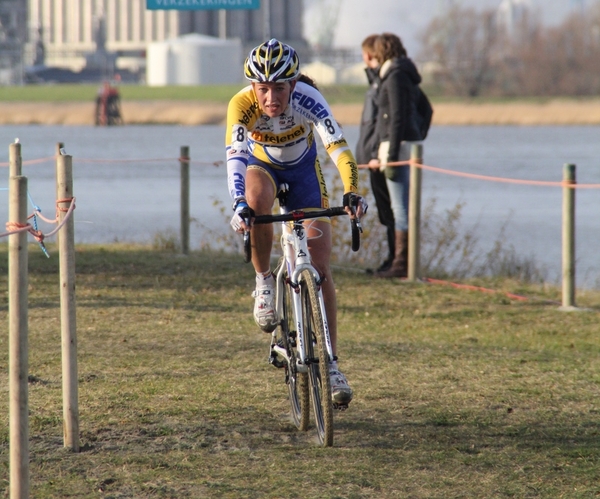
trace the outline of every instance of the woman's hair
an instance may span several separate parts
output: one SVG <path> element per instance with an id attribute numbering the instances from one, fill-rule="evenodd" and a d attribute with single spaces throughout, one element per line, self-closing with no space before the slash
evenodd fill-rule
<path id="1" fill-rule="evenodd" d="M 376 39 L 380 36 L 376 34 L 371 34 L 364 39 L 361 45 L 361 49 L 365 52 L 372 56 L 376 55 L 375 54 L 374 51 L 374 47 Z"/>
<path id="2" fill-rule="evenodd" d="M 374 52 L 375 56 L 379 61 L 383 62 L 390 59 L 402 57 L 408 55 L 400 39 L 397 35 L 390 33 L 383 33 L 374 40 Z"/>
<path id="3" fill-rule="evenodd" d="M 303 73 L 300 73 L 299 78 L 298 76 L 297 81 L 300 81 L 309 85 L 313 87 L 318 90 L 318 87 L 316 83 L 312 78 L 307 75 Z"/>

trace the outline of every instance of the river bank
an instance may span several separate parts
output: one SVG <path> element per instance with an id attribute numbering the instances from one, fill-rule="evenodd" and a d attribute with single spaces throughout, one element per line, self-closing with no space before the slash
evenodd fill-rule
<path id="1" fill-rule="evenodd" d="M 600 125 L 600 99 L 582 101 L 564 100 L 557 99 L 542 103 L 434 103 L 433 125 Z M 122 112 L 125 124 L 177 124 L 186 125 L 223 124 L 226 113 L 226 104 L 199 102 L 163 100 L 165 101 L 122 101 Z M 94 125 L 94 103 L 76 102 L 45 103 L 35 102 L 1 102 L 0 107 L 0 125 L 17 124 L 74 125 Z M 334 104 L 332 109 L 339 122 L 348 125 L 358 125 L 363 104 Z"/>

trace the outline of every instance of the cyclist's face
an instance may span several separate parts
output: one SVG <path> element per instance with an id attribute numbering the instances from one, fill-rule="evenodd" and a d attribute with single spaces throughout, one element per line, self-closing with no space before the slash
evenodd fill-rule
<path id="1" fill-rule="evenodd" d="M 295 86 L 295 81 L 290 82 L 275 82 L 257 83 L 253 82 L 252 85 L 262 111 L 270 117 L 276 117 L 282 114 L 288 105 L 291 93 Z"/>

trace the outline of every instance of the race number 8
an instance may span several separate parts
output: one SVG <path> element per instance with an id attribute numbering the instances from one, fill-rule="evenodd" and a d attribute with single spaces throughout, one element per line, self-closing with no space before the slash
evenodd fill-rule
<path id="1" fill-rule="evenodd" d="M 237 129 L 236 142 L 242 142 L 245 140 L 245 136 L 244 129 L 243 127 L 240 127 Z"/>
<path id="2" fill-rule="evenodd" d="M 332 123 L 330 119 L 326 119 L 324 122 L 325 125 L 327 129 L 328 133 L 332 135 L 335 134 L 335 128 Z"/>

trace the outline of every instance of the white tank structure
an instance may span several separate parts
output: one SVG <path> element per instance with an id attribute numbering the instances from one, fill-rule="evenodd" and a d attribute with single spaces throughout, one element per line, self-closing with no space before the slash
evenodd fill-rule
<path id="1" fill-rule="evenodd" d="M 316 84 L 326 86 L 335 84 L 337 79 L 337 73 L 335 68 L 320 61 L 316 61 L 311 63 L 300 66 L 300 71 L 315 80 Z"/>
<path id="2" fill-rule="evenodd" d="M 169 67 L 169 62 L 171 58 L 170 51 L 170 46 L 168 42 L 153 42 L 148 45 L 146 57 L 146 82 L 148 86 L 162 86 L 171 85 L 170 81 L 172 78 L 172 72 Z"/>
<path id="3" fill-rule="evenodd" d="M 164 86 L 168 85 L 183 86 L 188 86 L 208 84 L 236 84 L 242 82 L 243 66 L 242 44 L 240 39 L 223 39 L 192 33 L 177 38 L 158 42 L 153 42 L 148 45 L 146 67 L 146 82 L 148 86 Z"/>

